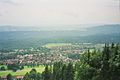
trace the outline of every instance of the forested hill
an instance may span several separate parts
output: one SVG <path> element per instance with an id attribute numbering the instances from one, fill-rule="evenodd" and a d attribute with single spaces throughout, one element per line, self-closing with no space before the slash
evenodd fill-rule
<path id="1" fill-rule="evenodd" d="M 95 33 L 93 34 L 98 33 L 103 33 L 103 32 L 107 33 L 105 32 L 109 33 L 120 32 L 120 24 L 111 24 L 107 25 L 108 24 L 104 25 L 56 25 L 42 26 L 44 25 L 38 26 L 16 26 L 6 25 L 0 26 L 0 32 L 7 31 L 75 31 L 73 30 L 77 31 L 81 31 L 79 32 L 86 34 L 84 32 L 88 31 L 92 33 L 92 34 Z"/>
<path id="2" fill-rule="evenodd" d="M 20 31 L 16 29 L 14 31 L 14 27 L 9 30 L 10 29 L 5 29 L 5 27 L 0 27 L 0 50 L 2 48 L 23 48 L 34 47 L 42 45 L 46 43 L 58 43 L 63 42 L 61 43 L 66 42 L 64 43 L 69 42 L 84 42 L 101 43 L 107 43 L 116 42 L 114 43 L 120 42 L 120 25 L 116 24 L 117 25 L 106 25 L 96 26 L 85 28 L 81 30 L 80 28 L 79 30 L 79 26 L 74 29 L 74 28 L 73 26 L 71 30 L 67 30 L 68 29 L 66 28 L 65 28 L 66 30 L 45 30 L 46 29 L 39 31 L 28 31 L 31 29 L 26 30 L 25 28 L 26 31 Z M 4 30 L 2 29 L 1 28 L 4 28 Z"/>
<path id="3" fill-rule="evenodd" d="M 97 34 L 109 34 L 120 33 L 120 25 L 118 24 L 114 25 L 108 25 L 96 26 L 88 28 L 87 29 L 87 30 L 89 34 L 94 34 L 92 35 Z"/>

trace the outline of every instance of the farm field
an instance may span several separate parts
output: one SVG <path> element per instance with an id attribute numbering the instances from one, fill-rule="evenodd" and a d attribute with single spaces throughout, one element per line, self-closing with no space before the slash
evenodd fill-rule
<path id="1" fill-rule="evenodd" d="M 38 71 L 36 72 L 42 73 L 44 70 L 44 66 L 40 65 L 42 66 L 37 67 L 33 67 L 33 68 L 29 67 L 25 66 L 23 70 L 19 70 L 15 72 L 11 71 L 13 70 L 0 71 L 0 76 L 5 76 L 9 74 L 9 73 L 14 76 L 21 75 L 25 75 L 26 73 L 32 71 L 30 70 L 34 68 L 35 69 Z"/>
<path id="2" fill-rule="evenodd" d="M 71 43 L 49 43 L 45 45 L 43 45 L 43 47 L 47 47 L 48 48 L 61 46 L 72 45 Z"/>

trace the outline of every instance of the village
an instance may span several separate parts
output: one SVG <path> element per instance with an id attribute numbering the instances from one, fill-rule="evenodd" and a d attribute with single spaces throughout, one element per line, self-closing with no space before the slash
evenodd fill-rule
<path id="1" fill-rule="evenodd" d="M 72 62 L 74 63 L 75 62 L 79 61 L 80 55 L 81 54 L 88 50 L 88 49 L 93 50 L 94 50 L 94 47 L 98 46 L 99 50 L 101 46 L 102 49 L 102 45 L 98 44 L 72 44 L 68 44 L 60 45 L 56 44 L 55 46 L 43 46 L 35 48 L 32 48 L 32 47 L 28 49 L 15 49 L 9 52 L 0 52 L 0 63 L 1 67 L 3 65 L 9 66 L 7 65 L 13 65 L 17 64 L 17 65 L 21 66 L 25 67 L 23 66 L 31 67 L 31 68 L 36 66 L 45 65 L 47 64 L 51 65 L 55 62 L 57 62 L 62 61 L 67 63 Z M 21 80 L 22 78 L 19 79 L 19 77 L 23 77 L 20 75 L 15 76 L 16 79 L 14 80 Z M 3 79 L 5 80 L 6 76 L 2 76 Z M 12 71 L 16 71 L 18 70 L 14 70 Z M 7 70 L 7 68 L 4 69 Z M 2 71 L 1 69 L 0 71 Z"/>
<path id="2" fill-rule="evenodd" d="M 46 47 L 31 48 L 29 49 L 16 49 L 12 51 L 14 52 L 8 52 L 6 53 L 0 52 L 0 64 L 6 65 L 10 64 L 14 64 L 19 63 L 21 65 L 37 65 L 48 64 L 52 64 L 52 63 L 61 61 L 70 62 L 70 61 L 73 62 L 77 61 L 79 59 L 79 55 L 86 51 L 87 49 L 91 49 L 91 50 L 95 48 L 93 47 L 97 45 L 90 44 L 86 44 L 85 46 L 85 44 L 81 46 L 80 44 L 80 47 L 77 43 L 77 45 L 69 45 L 65 44 L 67 45 L 56 46 L 58 45 L 47 48 L 49 47 Z"/>

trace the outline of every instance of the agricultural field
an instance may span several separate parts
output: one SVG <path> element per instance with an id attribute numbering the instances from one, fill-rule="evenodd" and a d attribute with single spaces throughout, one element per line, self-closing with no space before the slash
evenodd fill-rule
<path id="1" fill-rule="evenodd" d="M 37 70 L 37 72 L 42 73 L 44 70 L 44 66 L 40 65 L 41 66 L 30 68 L 32 67 L 29 67 L 25 66 L 23 70 L 19 70 L 15 72 L 11 71 L 13 70 L 0 71 L 0 76 L 5 76 L 9 74 L 9 73 L 14 76 L 21 75 L 25 75 L 26 73 L 31 71 L 32 68 L 33 70 L 33 68 Z"/>
<path id="2" fill-rule="evenodd" d="M 72 45 L 71 43 L 49 43 L 42 46 L 45 47 L 49 48 L 61 46 Z"/>

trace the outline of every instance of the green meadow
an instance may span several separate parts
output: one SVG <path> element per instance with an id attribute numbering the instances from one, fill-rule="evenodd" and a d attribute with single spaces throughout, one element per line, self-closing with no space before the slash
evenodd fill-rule
<path id="1" fill-rule="evenodd" d="M 0 71 L 0 76 L 5 76 L 9 74 L 9 73 L 13 75 L 14 76 L 21 75 L 25 75 L 27 72 L 32 71 L 30 70 L 34 68 L 35 70 L 36 68 L 37 72 L 42 73 L 44 70 L 44 66 L 40 65 L 42 66 L 36 67 L 31 67 L 33 68 L 29 67 L 25 66 L 23 70 L 18 70 L 15 72 L 11 71 L 13 70 Z"/>
<path id="2" fill-rule="evenodd" d="M 49 43 L 47 44 L 42 47 L 52 48 L 53 47 L 62 46 L 71 45 L 71 43 Z"/>

